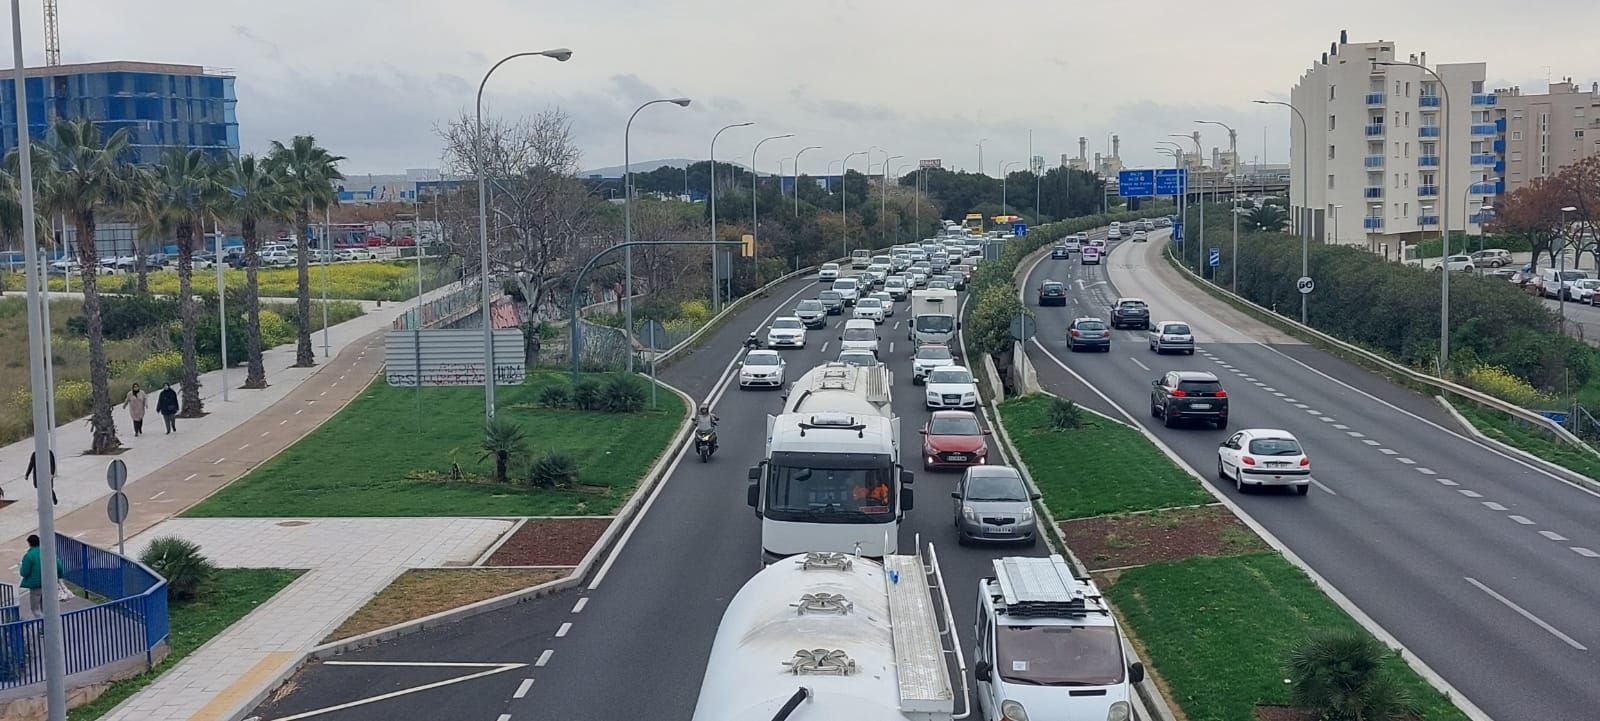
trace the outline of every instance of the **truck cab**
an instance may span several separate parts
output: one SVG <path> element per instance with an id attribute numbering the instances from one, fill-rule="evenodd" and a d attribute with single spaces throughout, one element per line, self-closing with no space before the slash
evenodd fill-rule
<path id="1" fill-rule="evenodd" d="M 932 343 L 949 345 L 958 329 L 956 291 L 948 289 L 926 289 L 913 291 L 911 295 L 911 316 L 908 329 L 908 338 L 918 345 Z"/>
<path id="2" fill-rule="evenodd" d="M 871 264 L 872 252 L 866 249 L 858 249 L 851 252 L 851 267 L 854 269 L 865 269 Z"/>

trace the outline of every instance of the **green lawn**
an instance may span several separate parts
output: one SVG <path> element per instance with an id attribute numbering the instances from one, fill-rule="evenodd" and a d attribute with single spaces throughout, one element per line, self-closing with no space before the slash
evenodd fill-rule
<path id="1" fill-rule="evenodd" d="M 1275 552 L 1229 557 L 1201 557 L 1126 570 L 1106 590 L 1134 636 L 1142 643 L 1147 658 L 1167 683 L 1170 698 L 1182 707 L 1190 721 L 1253 721 L 1253 707 L 1258 703 L 1288 704 L 1290 696 L 1284 659 L 1291 648 L 1315 629 L 1360 629 L 1310 579 Z M 1386 665 L 1409 691 L 1425 721 L 1465 720 L 1465 716 L 1400 660 L 1392 657 Z"/>
<path id="2" fill-rule="evenodd" d="M 504 516 L 610 514 L 623 503 L 675 433 L 686 411 L 678 395 L 664 388 L 658 392 L 660 408 L 627 415 L 544 408 L 537 403 L 541 388 L 570 381 L 560 372 L 532 373 L 525 385 L 497 388 L 498 413 L 523 425 L 533 455 L 559 450 L 572 456 L 580 469 L 577 489 L 536 489 L 517 484 L 493 484 L 484 477 L 493 470 L 492 461 L 479 462 L 484 392 L 481 387 L 422 388 L 423 430 L 417 432 L 417 389 L 389 387 L 380 376 L 361 396 L 303 440 L 186 512 L 188 516 L 212 517 L 345 516 Z M 467 479 L 448 479 L 453 454 Z M 513 463 L 513 480 L 524 477 Z"/>
<path id="3" fill-rule="evenodd" d="M 217 573 L 213 592 L 202 598 L 183 603 L 173 603 L 170 607 L 170 653 L 162 662 L 146 673 L 114 683 L 106 692 L 93 701 L 69 712 L 69 721 L 88 721 L 99 718 L 118 704 L 150 684 L 159 676 L 209 640 L 248 614 L 298 577 L 302 571 L 282 569 L 220 569 Z"/>
<path id="4" fill-rule="evenodd" d="M 1086 426 L 1072 430 L 1054 430 L 1048 423 L 1051 397 L 1039 393 L 1000 403 L 1001 421 L 1044 497 L 1044 502 L 1058 520 L 1207 503 L 1214 499 L 1185 472 L 1174 464 L 1137 431 L 1085 412 Z"/>
<path id="5" fill-rule="evenodd" d="M 1473 403 L 1456 399 L 1450 399 L 1454 408 L 1480 431 L 1489 437 L 1591 478 L 1600 479 L 1600 457 L 1570 445 L 1505 414 L 1484 408 Z"/>

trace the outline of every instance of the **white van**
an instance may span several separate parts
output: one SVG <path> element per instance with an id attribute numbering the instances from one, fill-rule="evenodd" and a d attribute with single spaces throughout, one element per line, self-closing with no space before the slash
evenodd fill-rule
<path id="1" fill-rule="evenodd" d="M 861 291 L 861 287 L 857 278 L 839 278 L 832 283 L 831 289 L 840 293 L 846 306 L 853 306 L 860 295 Z"/>
<path id="2" fill-rule="evenodd" d="M 1090 245 L 1082 248 L 1080 252 L 1080 265 L 1097 265 L 1101 264 L 1101 257 L 1102 251 L 1100 246 Z"/>
<path id="3" fill-rule="evenodd" d="M 1547 268 L 1541 270 L 1539 275 L 1533 282 L 1539 290 L 1540 294 L 1547 298 L 1558 298 L 1562 300 L 1571 300 L 1573 283 L 1590 277 L 1586 272 L 1568 269 L 1562 270 Z"/>
<path id="4" fill-rule="evenodd" d="M 855 318 L 846 321 L 842 330 L 840 350 L 865 350 L 877 355 L 879 350 L 879 337 L 877 325 L 873 320 L 864 318 Z"/>

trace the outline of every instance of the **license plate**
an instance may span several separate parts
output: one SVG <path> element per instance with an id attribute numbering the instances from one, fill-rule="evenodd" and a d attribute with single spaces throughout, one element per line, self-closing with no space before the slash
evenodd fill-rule
<path id="1" fill-rule="evenodd" d="M 953 461 L 962 461 L 967 460 L 967 456 L 962 454 L 949 454 L 947 457 L 948 460 Z"/>
<path id="2" fill-rule="evenodd" d="M 1212 406 L 1209 404 L 1192 404 L 1189 408 L 1196 410 L 1209 410 Z"/>
<path id="3" fill-rule="evenodd" d="M 1005 535 L 1013 533 L 1012 529 L 1008 527 L 996 527 L 992 528 L 990 532 L 996 535 Z"/>
<path id="4" fill-rule="evenodd" d="M 1284 462 L 1272 462 L 1265 464 L 1269 467 L 1280 468 L 1287 467 L 1291 464 Z"/>

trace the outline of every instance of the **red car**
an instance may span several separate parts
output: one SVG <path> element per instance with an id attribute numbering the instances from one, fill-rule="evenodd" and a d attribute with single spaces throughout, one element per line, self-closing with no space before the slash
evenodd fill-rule
<path id="1" fill-rule="evenodd" d="M 924 437 L 923 446 L 923 470 L 950 469 L 960 469 L 987 463 L 987 437 L 991 432 L 982 428 L 975 412 L 960 410 L 935 411 L 921 432 Z"/>

